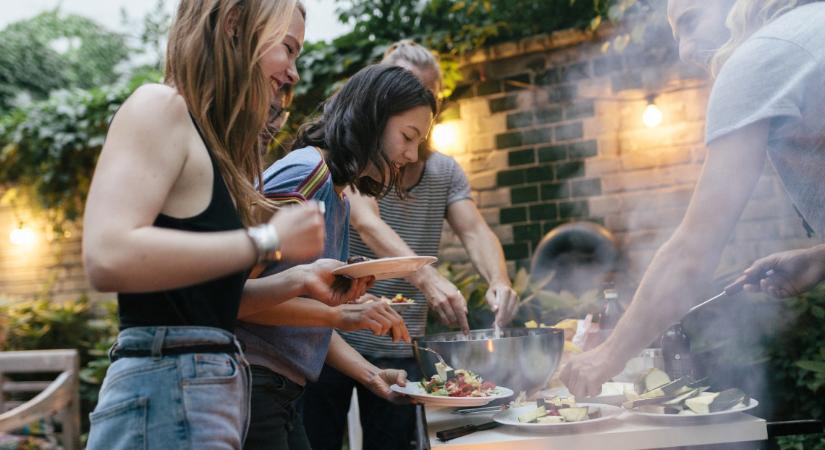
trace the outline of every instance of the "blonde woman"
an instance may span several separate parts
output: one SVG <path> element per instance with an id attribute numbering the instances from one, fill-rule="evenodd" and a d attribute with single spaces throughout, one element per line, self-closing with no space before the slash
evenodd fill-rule
<path id="1" fill-rule="evenodd" d="M 573 358 L 563 371 L 562 378 L 575 396 L 597 395 L 602 383 L 622 370 L 624 363 L 672 323 L 676 322 L 697 302 L 710 282 L 724 248 L 763 170 L 765 161 L 769 160 L 810 230 L 821 236 L 825 235 L 825 185 L 822 181 L 825 165 L 825 88 L 822 82 L 825 70 L 825 3 L 799 0 L 735 0 L 730 8 L 726 23 L 729 34 L 718 39 L 713 58 L 697 58 L 709 64 L 715 79 L 707 111 L 706 136 L 708 155 L 684 219 L 671 238 L 659 249 L 645 275 L 630 307 L 607 341 L 593 350 Z M 688 56 L 685 50 L 699 47 L 697 41 L 719 27 L 707 13 L 713 6 L 691 0 L 670 0 L 668 14 L 683 57 Z M 749 279 L 740 278 L 740 282 L 753 284 L 769 275 L 752 271 Z"/>
<path id="2" fill-rule="evenodd" d="M 111 352 L 112 362 L 101 389 L 98 405 L 92 415 L 88 449 L 241 448 L 248 420 L 248 367 L 232 332 L 239 310 L 257 311 L 301 293 L 331 300 L 332 294 L 322 282 L 330 280 L 329 267 L 299 267 L 288 275 L 247 281 L 247 271 L 254 263 L 285 259 L 300 261 L 316 257 L 323 248 L 323 218 L 316 205 L 286 208 L 267 221 L 258 221 L 256 207 L 267 201 L 255 186 L 260 183 L 261 169 L 260 133 L 264 130 L 270 106 L 282 85 L 298 82 L 295 64 L 304 34 L 304 11 L 294 0 L 181 0 L 169 38 L 165 85 L 146 85 L 135 91 L 114 116 L 94 175 L 84 217 L 83 251 L 87 274 L 96 289 L 118 292 L 121 332 Z"/>
<path id="3" fill-rule="evenodd" d="M 472 200 L 466 176 L 455 160 L 449 156 L 429 150 L 424 142 L 419 148 L 419 160 L 407 165 L 401 182 L 410 195 L 404 200 L 392 195 L 377 199 L 352 190 L 347 194 L 350 200 L 352 226 L 357 233 L 351 233 L 350 246 L 352 254 L 376 257 L 419 255 L 437 255 L 445 218 L 463 242 L 473 262 L 491 286 L 486 297 L 500 324 L 507 325 L 515 312 L 518 299 L 510 284 L 500 243 L 484 221 Z M 313 450 L 340 449 L 353 387 L 357 388 L 364 438 L 364 450 L 406 449 L 414 436 L 414 408 L 408 405 L 395 405 L 360 385 L 348 375 L 326 364 L 317 382 L 307 385 L 303 418 Z M 416 300 L 416 304 L 401 313 L 412 336 L 423 336 L 428 309 L 432 308 L 442 321 L 467 329 L 465 300 L 455 286 L 430 266 L 406 279 L 378 281 L 370 293 L 390 297 L 400 292 Z M 339 331 L 341 336 L 375 366 L 383 368 L 403 368 L 415 379 L 421 378 L 410 345 L 365 331 Z M 429 50 L 408 39 L 389 46 L 382 63 L 407 68 L 435 95 L 440 89 L 441 77 L 438 62 Z"/>

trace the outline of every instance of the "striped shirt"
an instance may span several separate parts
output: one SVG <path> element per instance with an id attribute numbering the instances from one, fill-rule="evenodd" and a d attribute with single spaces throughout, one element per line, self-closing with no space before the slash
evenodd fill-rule
<path id="1" fill-rule="evenodd" d="M 393 229 L 418 256 L 437 256 L 447 207 L 457 201 L 472 199 L 468 181 L 462 169 L 453 158 L 434 151 L 426 162 L 422 177 L 417 185 L 410 189 L 407 200 L 401 200 L 393 193 L 378 200 L 381 219 Z M 415 304 L 400 311 L 412 337 L 424 336 L 428 309 L 426 300 L 421 293 L 404 279 L 392 279 L 376 282 L 369 292 L 378 296 L 392 297 L 399 293 L 415 300 Z M 374 336 L 368 329 L 354 332 L 339 332 L 346 341 L 362 354 L 373 358 L 390 357 L 412 357 L 411 345 L 393 342 L 389 336 Z M 350 254 L 376 258 L 374 252 L 368 248 L 355 230 L 350 231 Z"/>

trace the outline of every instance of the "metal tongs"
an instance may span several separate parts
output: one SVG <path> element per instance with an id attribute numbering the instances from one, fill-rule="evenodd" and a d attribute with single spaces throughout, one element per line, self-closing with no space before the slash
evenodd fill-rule
<path id="1" fill-rule="evenodd" d="M 768 270 L 767 272 L 754 274 L 749 276 L 742 276 L 732 283 L 726 286 L 722 292 L 690 308 L 687 314 L 690 314 L 703 307 L 714 302 L 719 299 L 726 296 L 732 296 L 737 294 L 743 290 L 744 285 L 755 283 L 764 278 L 773 274 L 774 270 Z"/>

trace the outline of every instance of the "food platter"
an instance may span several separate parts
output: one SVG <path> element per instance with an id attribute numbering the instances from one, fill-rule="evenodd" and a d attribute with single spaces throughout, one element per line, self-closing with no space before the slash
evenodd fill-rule
<path id="1" fill-rule="evenodd" d="M 392 391 L 409 396 L 418 403 L 424 404 L 429 406 L 446 407 L 470 407 L 486 405 L 494 400 L 506 398 L 513 396 L 513 391 L 507 388 L 499 386 L 495 388 L 493 395 L 481 397 L 453 397 L 429 394 L 424 389 L 419 382 L 408 382 L 406 386 L 399 386 L 395 384 L 390 387 Z"/>

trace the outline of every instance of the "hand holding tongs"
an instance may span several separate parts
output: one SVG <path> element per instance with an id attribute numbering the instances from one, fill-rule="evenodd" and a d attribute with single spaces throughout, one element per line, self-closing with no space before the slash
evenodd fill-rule
<path id="1" fill-rule="evenodd" d="M 749 275 L 742 275 L 732 283 L 726 286 L 722 292 L 690 308 L 687 314 L 690 314 L 699 309 L 725 296 L 732 296 L 741 292 L 746 284 L 758 283 L 761 279 L 773 274 L 773 270 L 770 270 L 764 273 L 757 273 Z"/>

